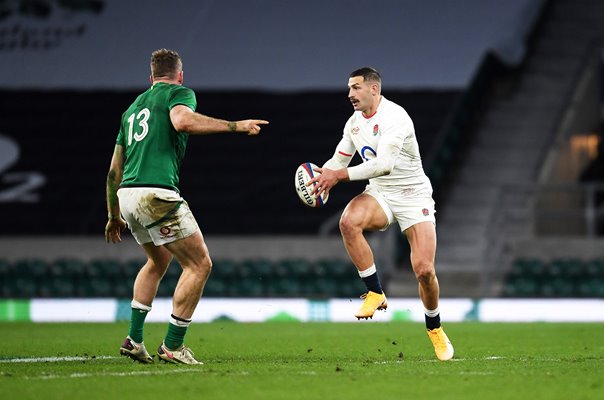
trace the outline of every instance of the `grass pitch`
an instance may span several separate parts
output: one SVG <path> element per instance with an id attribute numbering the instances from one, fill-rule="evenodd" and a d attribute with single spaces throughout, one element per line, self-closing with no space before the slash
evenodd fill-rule
<path id="1" fill-rule="evenodd" d="M 604 324 L 498 324 L 476 323 L 445 324 L 446 330 L 455 347 L 456 359 L 450 362 L 438 362 L 422 325 L 414 323 L 352 323 L 348 324 L 279 322 L 256 324 L 226 322 L 191 325 L 186 342 L 206 364 L 201 366 L 183 366 L 163 364 L 141 365 L 119 356 L 118 348 L 127 331 L 127 323 L 101 324 L 58 324 L 0 323 L 0 388 L 13 399 L 123 399 L 197 398 L 206 399 L 350 399 L 373 398 L 381 400 L 410 398 L 419 399 L 604 399 Z M 145 341 L 151 353 L 161 341 L 167 324 L 148 324 L 145 329 Z"/>

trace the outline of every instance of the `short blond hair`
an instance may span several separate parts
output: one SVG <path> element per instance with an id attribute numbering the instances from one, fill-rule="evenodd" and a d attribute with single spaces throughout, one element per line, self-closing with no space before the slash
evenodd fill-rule
<path id="1" fill-rule="evenodd" d="M 153 79 L 162 78 L 174 79 L 182 69 L 182 60 L 177 52 L 169 49 L 162 48 L 157 50 L 152 53 L 150 65 L 151 69 L 151 75 Z"/>

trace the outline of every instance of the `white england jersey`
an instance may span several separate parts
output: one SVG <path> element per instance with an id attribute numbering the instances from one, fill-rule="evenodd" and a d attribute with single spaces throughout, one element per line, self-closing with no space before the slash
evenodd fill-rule
<path id="1" fill-rule="evenodd" d="M 382 96 L 381 100 L 376 112 L 371 116 L 365 117 L 361 111 L 357 111 L 350 117 L 345 126 L 342 139 L 338 145 L 333 158 L 326 163 L 327 168 L 338 166 L 347 166 L 356 150 L 363 160 L 362 164 L 348 168 L 350 180 L 360 180 L 369 179 L 370 185 L 388 191 L 394 190 L 401 191 L 406 195 L 432 195 L 431 184 L 423 169 L 413 123 L 406 111 L 400 106 Z"/>

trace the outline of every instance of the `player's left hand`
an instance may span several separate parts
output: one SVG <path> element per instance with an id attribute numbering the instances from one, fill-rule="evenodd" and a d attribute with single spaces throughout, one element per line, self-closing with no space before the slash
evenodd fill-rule
<path id="1" fill-rule="evenodd" d="M 106 226 L 105 233 L 105 238 L 107 243 L 117 243 L 121 242 L 121 233 L 127 226 L 126 222 L 120 217 L 116 219 L 109 219 Z"/>
<path id="2" fill-rule="evenodd" d="M 269 121 L 263 120 L 249 119 L 251 120 L 246 120 L 240 121 L 238 122 L 238 126 L 240 123 L 242 131 L 246 133 L 247 133 L 248 136 L 253 136 L 259 134 L 261 130 L 261 125 L 264 125 L 269 124 Z"/>

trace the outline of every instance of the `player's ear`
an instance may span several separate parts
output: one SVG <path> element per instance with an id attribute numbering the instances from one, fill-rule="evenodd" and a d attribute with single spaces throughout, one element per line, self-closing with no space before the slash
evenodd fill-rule
<path id="1" fill-rule="evenodd" d="M 377 83 L 373 83 L 371 86 L 371 92 L 376 95 L 380 93 L 380 89 L 378 84 Z"/>
<path id="2" fill-rule="evenodd" d="M 153 83 L 153 76 L 151 75 L 150 74 L 149 79 L 151 83 L 152 85 Z"/>
<path id="3" fill-rule="evenodd" d="M 184 80 L 184 72 L 182 69 L 178 74 L 178 81 L 180 85 L 181 83 L 181 86 Z"/>

